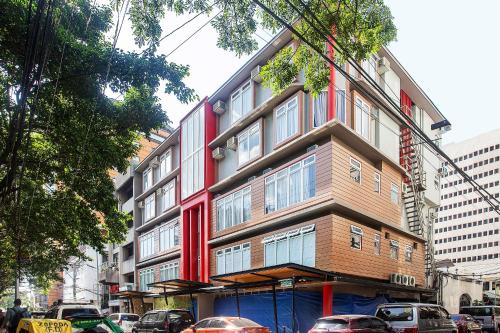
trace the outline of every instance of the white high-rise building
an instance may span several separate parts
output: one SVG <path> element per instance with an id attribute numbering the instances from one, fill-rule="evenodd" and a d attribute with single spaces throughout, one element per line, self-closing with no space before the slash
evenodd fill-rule
<path id="1" fill-rule="evenodd" d="M 500 216 L 455 170 L 445 163 L 443 172 L 447 175 L 441 179 L 441 204 L 437 221 L 434 226 L 434 247 L 436 260 L 450 259 L 454 265 L 449 272 L 465 275 L 474 273 L 475 277 L 479 277 L 488 282 L 483 285 L 486 292 L 494 290 L 494 281 L 500 277 Z M 443 149 L 455 162 L 460 167 L 495 198 L 499 201 L 500 185 L 500 128 L 460 142 L 446 145 Z"/>

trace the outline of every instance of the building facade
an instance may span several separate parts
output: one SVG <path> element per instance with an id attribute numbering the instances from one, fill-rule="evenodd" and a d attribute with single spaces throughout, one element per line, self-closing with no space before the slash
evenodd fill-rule
<path id="1" fill-rule="evenodd" d="M 436 259 L 449 259 L 454 263 L 453 273 L 474 275 L 485 279 L 484 291 L 495 295 L 495 283 L 498 278 L 499 274 L 494 274 L 500 261 L 500 229 L 499 216 L 493 209 L 479 194 L 475 192 L 471 185 L 463 181 L 461 176 L 455 171 L 447 170 L 448 166 L 445 162 L 444 169 L 446 176 L 442 178 L 441 189 L 441 204 L 438 220 L 434 227 L 434 243 Z M 460 142 L 447 145 L 443 148 L 459 167 L 486 189 L 497 200 L 500 196 L 500 130 L 497 129 Z"/>
<path id="2" fill-rule="evenodd" d="M 304 77 L 300 74 L 293 83 L 279 95 L 275 95 L 260 82 L 259 70 L 280 48 L 295 46 L 289 32 L 281 32 L 211 96 L 200 102 L 181 122 L 179 128 L 134 170 L 134 217 L 137 239 L 135 253 L 137 290 L 156 294 L 162 290 L 149 287 L 151 283 L 177 278 L 219 285 L 213 278 L 292 263 L 349 278 L 349 282 L 330 281 L 304 290 L 319 298 L 322 314 L 332 313 L 333 298 L 342 295 L 360 296 L 375 302 L 382 299 L 420 300 L 433 294 L 428 288 L 433 270 L 432 227 L 440 201 L 440 159 L 406 129 L 402 117 L 386 112 L 388 106 L 370 98 L 364 89 L 373 89 L 359 73 L 348 65 L 343 66 L 357 84 L 353 84 L 332 67 L 330 85 L 316 97 L 304 90 Z M 388 50 L 383 49 L 362 65 L 377 83 L 432 140 L 439 141 L 443 131 L 430 127 L 446 119 Z M 205 313 L 223 314 L 223 299 L 211 299 L 212 310 Z M 147 304 L 152 296 L 144 296 L 142 301 Z"/>

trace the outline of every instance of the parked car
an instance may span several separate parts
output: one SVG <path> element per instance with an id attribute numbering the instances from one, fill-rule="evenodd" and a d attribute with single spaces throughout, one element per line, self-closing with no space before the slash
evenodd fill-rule
<path id="1" fill-rule="evenodd" d="M 96 305 L 89 302 L 68 302 L 56 305 L 50 308 L 45 314 L 44 319 L 65 319 L 72 316 L 79 315 L 102 315 L 99 309 Z"/>
<path id="2" fill-rule="evenodd" d="M 330 316 L 317 319 L 313 328 L 308 333 L 323 333 L 327 332 L 342 333 L 354 332 L 358 333 L 391 333 L 392 331 L 391 327 L 385 322 L 377 317 L 364 315 L 338 315 L 334 316 Z"/>
<path id="3" fill-rule="evenodd" d="M 207 318 L 200 321 L 194 325 L 183 331 L 183 333 L 200 333 L 204 332 L 231 333 L 271 333 L 270 329 L 262 326 L 248 319 L 240 317 L 215 317 L 211 318 Z"/>
<path id="4" fill-rule="evenodd" d="M 132 332 L 133 325 L 140 319 L 140 316 L 136 314 L 122 313 L 116 313 L 109 315 L 108 318 L 121 327 L 124 332 L 127 333 Z"/>
<path id="5" fill-rule="evenodd" d="M 131 332 L 134 333 L 148 333 L 152 332 L 159 333 L 178 333 L 189 327 L 194 323 L 194 319 L 190 311 L 186 310 L 182 310 L 158 310 L 150 311 L 143 315 L 133 326 Z"/>
<path id="6" fill-rule="evenodd" d="M 389 304 L 383 304 L 379 305 L 376 311 L 376 316 L 381 319 L 389 323 L 395 332 L 404 333 L 442 333 L 447 332 L 454 333 L 458 333 L 457 327 L 455 323 L 451 318 L 450 314 L 441 306 L 433 304 L 411 303 L 393 303 Z"/>
<path id="7" fill-rule="evenodd" d="M 452 314 L 451 316 L 453 320 L 454 320 L 456 324 L 458 329 L 458 333 L 481 333 L 482 331 L 482 327 L 479 321 L 475 319 L 471 316 L 467 314 Z"/>
<path id="8" fill-rule="evenodd" d="M 482 330 L 485 330 L 491 332 L 500 333 L 500 306 L 467 306 L 460 308 L 459 313 L 462 314 L 466 314 L 470 315 L 474 318 L 479 321 L 482 326 Z"/>

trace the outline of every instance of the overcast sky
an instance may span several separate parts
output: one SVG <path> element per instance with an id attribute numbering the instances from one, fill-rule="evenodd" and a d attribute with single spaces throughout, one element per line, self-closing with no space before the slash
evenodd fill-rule
<path id="1" fill-rule="evenodd" d="M 500 93 L 500 66 L 494 61 L 500 54 L 498 15 L 500 11 L 500 1 L 486 0 L 472 2 L 465 0 L 421 0 L 417 1 L 399 0 L 385 0 L 391 9 L 398 29 L 398 40 L 390 45 L 390 49 L 442 112 L 452 122 L 452 131 L 446 134 L 445 143 L 456 141 L 471 137 L 478 133 L 500 127 L 500 106 L 491 98 Z M 185 81 L 202 97 L 211 94 L 235 72 L 249 57 L 238 58 L 233 54 L 217 48 L 215 31 L 208 25 L 170 56 L 168 60 L 191 66 L 191 76 Z M 162 53 L 167 54 L 192 33 L 207 21 L 207 16 L 202 15 L 186 26 L 162 42 L 160 49 Z M 179 121 L 195 104 L 183 105 L 176 101 L 175 97 L 160 94 L 166 112 L 176 128 Z M 163 23 L 164 34 L 168 32 L 187 20 L 190 16 L 176 17 L 169 15 Z M 120 37 L 118 46 L 127 49 L 134 48 L 130 32 L 125 28 Z M 260 36 L 267 40 L 271 37 L 260 31 Z M 261 47 L 265 43 L 257 37 Z"/>

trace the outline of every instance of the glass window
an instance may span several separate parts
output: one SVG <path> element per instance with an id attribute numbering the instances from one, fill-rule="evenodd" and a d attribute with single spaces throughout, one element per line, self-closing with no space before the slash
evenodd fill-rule
<path id="1" fill-rule="evenodd" d="M 204 185 L 204 120 L 204 108 L 203 105 L 190 114 L 181 124 L 181 139 L 183 144 L 181 146 L 181 172 L 182 176 L 181 189 L 182 198 L 185 198 L 200 190 Z"/>
<path id="2" fill-rule="evenodd" d="M 396 321 L 413 321 L 413 308 L 410 306 L 407 307 L 403 306 L 392 306 L 388 307 L 383 307 L 378 309 L 375 316 L 387 322 Z"/>
<path id="3" fill-rule="evenodd" d="M 159 228 L 159 243 L 160 251 L 165 251 L 179 245 L 179 239 L 178 235 L 179 229 L 179 222 L 174 222 L 176 223 L 171 223 L 164 225 Z"/>
<path id="4" fill-rule="evenodd" d="M 393 259 L 397 260 L 399 257 L 399 245 L 398 241 L 391 240 L 390 243 L 390 258 Z"/>
<path id="5" fill-rule="evenodd" d="M 160 159 L 160 178 L 164 178 L 166 176 L 171 172 L 172 168 L 172 161 L 171 152 L 169 149 Z"/>
<path id="6" fill-rule="evenodd" d="M 247 270 L 251 269 L 251 256 L 250 243 L 244 243 L 246 244 L 238 245 L 232 247 L 216 251 L 216 266 L 217 274 L 224 274 Z"/>
<path id="7" fill-rule="evenodd" d="M 395 204 L 399 204 L 399 188 L 396 184 L 392 183 L 391 184 L 391 201 Z"/>
<path id="8" fill-rule="evenodd" d="M 375 234 L 374 237 L 374 254 L 379 255 L 380 255 L 381 251 L 381 236 L 379 234 Z"/>
<path id="9" fill-rule="evenodd" d="M 139 237 L 140 247 L 140 259 L 142 259 L 152 255 L 155 253 L 154 235 L 154 231 L 153 231 Z"/>
<path id="10" fill-rule="evenodd" d="M 406 246 L 405 249 L 405 261 L 408 262 L 412 262 L 413 247 L 411 246 Z"/>
<path id="11" fill-rule="evenodd" d="M 250 112 L 252 109 L 251 82 L 248 82 L 243 85 L 236 91 L 232 94 L 231 99 L 231 115 L 232 123 L 234 123 Z"/>
<path id="12" fill-rule="evenodd" d="M 361 228 L 354 226 L 352 226 L 350 227 L 351 231 L 351 248 L 361 250 L 362 246 L 362 240 L 363 232 Z"/>
<path id="13" fill-rule="evenodd" d="M 165 281 L 169 280 L 178 279 L 179 277 L 179 261 L 175 261 L 175 262 L 168 263 L 164 265 L 160 266 L 160 281 Z"/>
<path id="14" fill-rule="evenodd" d="M 260 156 L 261 154 L 261 149 L 260 140 L 261 136 L 260 129 L 260 123 L 258 122 L 253 125 L 238 135 L 238 163 L 240 166 Z"/>
<path id="15" fill-rule="evenodd" d="M 175 180 L 172 180 L 166 185 L 162 188 L 162 211 L 165 211 L 175 205 Z"/>
<path id="16" fill-rule="evenodd" d="M 275 235 L 270 237 L 266 237 L 263 241 L 264 245 L 264 256 L 265 266 L 271 266 L 290 262 L 313 267 L 315 266 L 315 235 L 314 224 L 306 227 Z"/>
<path id="17" fill-rule="evenodd" d="M 351 158 L 350 159 L 350 176 L 355 182 L 360 183 L 361 183 L 361 163 L 355 159 Z"/>
<path id="18" fill-rule="evenodd" d="M 327 119 L 327 93 L 326 91 L 322 91 L 315 97 L 313 97 L 313 127 L 318 127 L 326 123 Z"/>
<path id="19" fill-rule="evenodd" d="M 217 200 L 216 208 L 217 210 L 217 231 L 223 230 L 232 226 L 234 226 L 250 220 L 251 216 L 251 185 L 243 189 L 238 191 L 223 198 Z"/>
<path id="20" fill-rule="evenodd" d="M 345 124 L 346 122 L 346 95 L 345 90 L 337 89 L 336 90 L 336 116 L 339 121 Z"/>
<path id="21" fill-rule="evenodd" d="M 149 284 L 154 282 L 154 269 L 152 268 L 150 269 L 146 269 L 139 272 L 140 287 L 140 291 L 147 291 L 151 289 L 148 285 Z"/>
<path id="22" fill-rule="evenodd" d="M 153 173 L 151 168 L 149 168 L 145 170 L 143 174 L 143 189 L 144 191 L 150 188 L 153 184 Z"/>
<path id="23" fill-rule="evenodd" d="M 374 192 L 380 194 L 381 190 L 381 177 L 379 173 L 374 173 Z"/>
<path id="24" fill-rule="evenodd" d="M 276 113 L 276 144 L 279 144 L 284 141 L 288 138 L 298 133 L 299 131 L 298 103 L 298 97 L 294 97 L 277 108 Z"/>
<path id="25" fill-rule="evenodd" d="M 366 139 L 370 139 L 369 132 L 370 107 L 359 98 L 356 98 L 355 107 L 355 131 L 359 134 Z"/>
<path id="26" fill-rule="evenodd" d="M 269 213 L 289 206 L 298 203 L 315 196 L 316 192 L 316 178 L 315 157 L 314 155 L 281 170 L 265 179 L 265 213 Z"/>
<path id="27" fill-rule="evenodd" d="M 156 207 L 155 198 L 155 193 L 153 193 L 145 199 L 144 206 L 144 221 L 147 221 L 154 217 L 155 217 L 155 205 Z"/>

